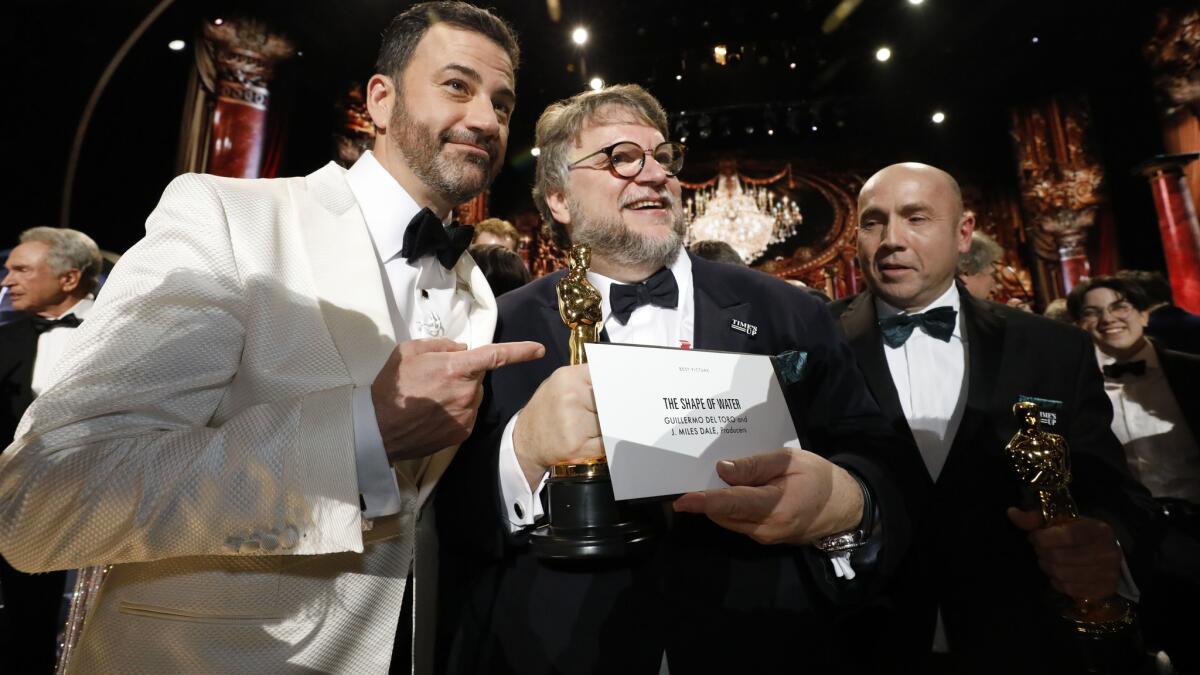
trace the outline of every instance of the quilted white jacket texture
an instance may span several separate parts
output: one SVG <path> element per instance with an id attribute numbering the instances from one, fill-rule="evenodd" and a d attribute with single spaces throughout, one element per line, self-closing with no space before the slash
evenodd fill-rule
<path id="1" fill-rule="evenodd" d="M 122 258 L 57 369 L 56 383 L 36 399 L 19 426 L 16 442 L 0 458 L 0 552 L 16 567 L 33 572 L 113 563 L 69 667 L 71 673 L 386 673 L 407 575 L 426 516 L 421 509 L 455 449 L 435 454 L 419 487 L 400 479 L 405 510 L 364 533 L 359 507 L 353 448 L 352 387 L 369 385 L 395 344 L 379 268 L 365 224 L 341 169 L 332 163 L 307 177 L 248 181 L 189 174 L 173 180 L 146 225 L 147 235 Z M 495 298 L 468 255 L 454 269 L 474 299 L 470 315 L 471 347 L 491 341 L 495 320 Z M 417 624 L 431 622 L 432 583 L 417 582 Z M 415 577 L 432 581 L 432 567 L 423 547 Z"/>

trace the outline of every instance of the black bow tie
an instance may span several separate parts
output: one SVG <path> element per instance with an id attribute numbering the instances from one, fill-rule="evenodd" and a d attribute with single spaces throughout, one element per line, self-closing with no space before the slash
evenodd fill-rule
<path id="1" fill-rule="evenodd" d="M 57 319 L 50 319 L 39 316 L 35 316 L 31 317 L 32 325 L 35 331 L 40 334 L 58 327 L 75 328 L 79 326 L 82 322 L 81 318 L 74 314 L 69 314 Z"/>
<path id="2" fill-rule="evenodd" d="M 919 314 L 901 314 L 880 320 L 879 324 L 885 343 L 892 348 L 898 348 L 904 344 L 911 335 L 914 329 L 919 326 L 929 335 L 944 342 L 949 342 L 956 324 L 957 311 L 950 307 L 939 307 Z"/>
<path id="3" fill-rule="evenodd" d="M 663 268 L 643 282 L 636 284 L 611 284 L 610 289 L 610 302 L 613 315 L 622 325 L 626 324 L 633 311 L 639 306 L 650 304 L 665 308 L 675 308 L 678 303 L 678 287 L 675 277 L 669 269 Z"/>
<path id="4" fill-rule="evenodd" d="M 1146 371 L 1146 362 L 1142 360 L 1125 362 L 1116 362 L 1103 366 L 1102 369 L 1104 376 L 1111 379 L 1118 379 L 1123 375 L 1143 376 Z"/>
<path id="5" fill-rule="evenodd" d="M 436 256 L 441 265 L 447 269 L 453 268 L 459 258 L 469 245 L 473 235 L 473 228 L 454 224 L 447 229 L 429 208 L 423 208 L 412 219 L 405 230 L 401 254 L 410 264 L 423 257 L 432 255 Z"/>

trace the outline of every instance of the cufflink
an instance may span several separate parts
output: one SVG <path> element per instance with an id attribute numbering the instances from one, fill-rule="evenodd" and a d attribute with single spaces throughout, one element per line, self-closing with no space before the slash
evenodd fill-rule
<path id="1" fill-rule="evenodd" d="M 513 507 L 514 511 L 518 518 L 524 518 L 524 510 L 519 502 L 514 502 Z"/>

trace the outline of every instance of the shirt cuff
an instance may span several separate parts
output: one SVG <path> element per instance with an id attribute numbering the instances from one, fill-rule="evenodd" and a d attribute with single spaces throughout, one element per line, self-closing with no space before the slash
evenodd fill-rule
<path id="1" fill-rule="evenodd" d="M 1139 603 L 1141 598 L 1140 590 L 1134 580 L 1122 550 L 1120 565 L 1120 576 L 1118 580 L 1117 590 L 1117 594 L 1134 603 Z M 1118 546 L 1120 549 L 1120 543 L 1118 540 Z"/>
<path id="2" fill-rule="evenodd" d="M 501 494 L 503 500 L 510 533 L 535 524 L 536 520 L 544 515 L 540 496 L 549 473 L 543 475 L 535 491 L 531 490 L 517 458 L 513 438 L 519 413 L 511 418 L 503 431 L 498 456 L 498 472 Z"/>
<path id="3" fill-rule="evenodd" d="M 388 460 L 379 428 L 369 387 L 355 387 L 353 391 L 353 417 L 355 437 L 355 458 L 360 504 L 364 518 L 370 519 L 399 513 L 401 509 L 401 496 L 395 473 Z"/>

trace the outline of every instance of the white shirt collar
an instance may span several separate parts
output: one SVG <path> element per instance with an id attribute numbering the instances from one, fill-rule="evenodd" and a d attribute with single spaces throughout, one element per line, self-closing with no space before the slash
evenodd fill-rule
<path id="1" fill-rule="evenodd" d="M 52 320 L 58 320 L 64 317 L 73 314 L 83 320 L 94 304 L 94 295 L 89 294 L 68 309 L 60 315 L 52 318 Z"/>
<path id="2" fill-rule="evenodd" d="M 405 231 L 410 221 L 422 208 L 368 150 L 360 158 L 347 172 L 346 180 L 359 205 L 370 234 L 382 261 L 386 262 L 396 257 L 402 249 Z"/>
<path id="3" fill-rule="evenodd" d="M 952 282 L 945 292 L 926 307 L 917 312 L 911 312 L 894 307 L 882 299 L 877 295 L 873 295 L 878 319 L 882 319 L 901 314 L 911 314 L 922 313 L 935 308 L 944 307 L 950 307 L 956 311 L 956 319 L 953 335 L 963 341 L 963 318 L 961 308 L 961 299 L 957 284 Z"/>
<path id="4" fill-rule="evenodd" d="M 1156 352 L 1149 339 L 1146 339 L 1143 347 L 1131 358 L 1127 361 L 1136 361 L 1141 360 L 1145 362 L 1147 370 L 1159 369 L 1159 360 Z M 1098 363 L 1101 368 L 1114 363 L 1118 360 L 1110 355 L 1105 353 L 1096 346 L 1095 351 Z"/>
<path id="5" fill-rule="evenodd" d="M 685 293 L 690 293 L 692 286 L 692 267 L 690 258 L 682 246 L 674 261 L 668 267 L 674 276 L 681 296 Z M 608 324 L 611 316 L 610 293 L 610 285 L 616 283 L 624 283 L 589 270 L 587 278 L 600 293 L 602 298 L 602 315 L 604 323 Z"/>

